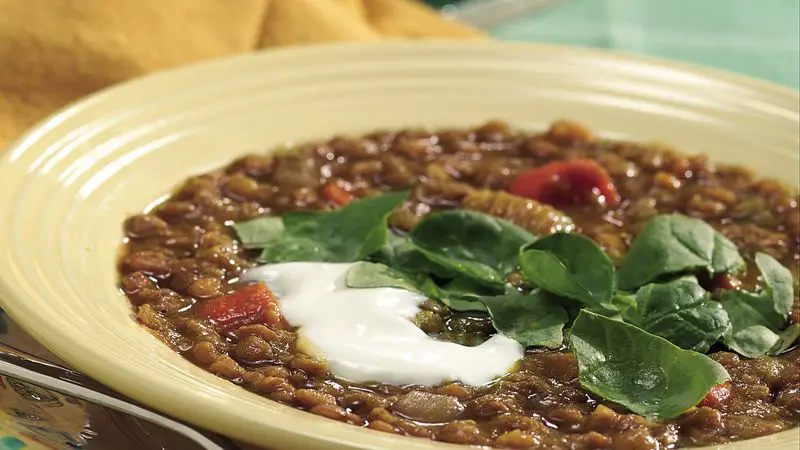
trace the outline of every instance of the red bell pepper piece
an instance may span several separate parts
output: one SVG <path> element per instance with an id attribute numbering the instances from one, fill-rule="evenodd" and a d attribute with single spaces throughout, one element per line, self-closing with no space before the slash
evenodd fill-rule
<path id="1" fill-rule="evenodd" d="M 619 200 L 619 196 L 612 179 L 605 169 L 594 161 L 586 159 L 579 159 L 566 161 L 555 161 L 542 166 L 521 172 L 513 179 L 508 187 L 508 192 L 515 195 L 532 199 L 553 206 L 576 205 L 591 203 L 601 203 L 613 207 Z"/>
<path id="2" fill-rule="evenodd" d="M 329 181 L 323 188 L 323 194 L 326 199 L 335 204 L 341 206 L 345 205 L 352 201 L 354 197 L 350 192 L 345 189 L 338 183 L 334 181 Z"/>
<path id="3" fill-rule="evenodd" d="M 286 324 L 278 308 L 278 304 L 271 290 L 263 283 L 258 283 L 245 286 L 230 294 L 205 300 L 198 307 L 198 314 L 202 317 L 210 319 L 217 327 L 221 333 L 232 331 L 244 325 L 255 324 L 282 325 Z"/>
<path id="4" fill-rule="evenodd" d="M 701 405 L 713 408 L 717 408 L 726 400 L 731 396 L 731 384 L 729 381 L 717 385 L 711 388 L 711 389 L 701 402 Z"/>

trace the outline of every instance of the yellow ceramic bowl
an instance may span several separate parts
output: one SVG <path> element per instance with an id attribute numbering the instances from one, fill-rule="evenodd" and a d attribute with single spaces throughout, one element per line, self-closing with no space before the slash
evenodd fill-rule
<path id="1" fill-rule="evenodd" d="M 121 223 L 126 216 L 141 211 L 189 175 L 220 166 L 245 153 L 339 133 L 360 133 L 382 128 L 425 126 L 470 126 L 494 117 L 522 127 L 539 128 L 559 117 L 573 118 L 609 136 L 666 142 L 688 152 L 706 152 L 715 160 L 747 165 L 798 186 L 798 93 L 772 85 L 708 70 L 588 50 L 493 43 L 443 43 L 315 46 L 241 56 L 171 71 L 123 84 L 92 96 L 50 117 L 3 152 L 0 164 L 0 299 L 11 317 L 61 358 L 120 392 L 174 416 L 227 435 L 276 449 L 427 449 L 459 447 L 356 428 L 271 402 L 197 368 L 155 339 L 133 321 L 127 300 L 118 291 L 115 264 L 122 236 Z M 798 429 L 726 448 L 798 449 Z"/>

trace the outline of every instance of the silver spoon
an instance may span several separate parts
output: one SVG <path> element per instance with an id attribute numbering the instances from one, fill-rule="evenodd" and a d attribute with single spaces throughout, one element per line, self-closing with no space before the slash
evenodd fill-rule
<path id="1" fill-rule="evenodd" d="M 231 443 L 223 446 L 213 441 L 194 429 L 181 423 L 122 399 L 119 395 L 90 379 L 82 374 L 34 356 L 5 344 L 0 343 L 0 373 L 44 388 L 62 393 L 157 425 L 175 432 L 196 443 L 201 448 L 208 450 L 235 450 L 237 447 Z"/>

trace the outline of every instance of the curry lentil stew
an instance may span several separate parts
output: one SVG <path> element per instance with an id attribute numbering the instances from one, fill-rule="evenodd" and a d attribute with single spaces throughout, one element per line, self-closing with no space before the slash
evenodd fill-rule
<path id="1" fill-rule="evenodd" d="M 800 259 L 800 216 L 797 192 L 740 167 L 713 163 L 704 156 L 685 156 L 666 147 L 598 139 L 577 123 L 558 121 L 542 134 L 525 133 L 497 121 L 469 130 L 379 132 L 358 138 L 342 137 L 267 154 L 245 156 L 221 170 L 189 178 L 163 204 L 125 221 L 126 244 L 120 262 L 121 288 L 133 304 L 137 319 L 152 333 L 197 365 L 263 396 L 329 418 L 377 430 L 456 443 L 513 448 L 595 449 L 652 449 L 713 444 L 765 435 L 798 426 L 800 411 L 800 349 L 795 348 L 800 319 L 797 276 Z M 397 317 L 374 317 L 375 322 L 403 334 L 408 344 L 393 342 L 383 334 L 357 336 L 369 303 L 366 293 L 398 308 Z M 404 344 L 434 355 L 423 363 L 412 358 L 381 367 Z M 336 355 L 356 355 L 361 350 L 374 371 L 336 363 Z M 336 291 L 309 291 L 309 286 L 322 285 L 346 272 L 346 286 Z M 279 283 L 280 276 L 294 277 L 295 283 Z M 319 310 L 313 317 L 302 307 Z"/>

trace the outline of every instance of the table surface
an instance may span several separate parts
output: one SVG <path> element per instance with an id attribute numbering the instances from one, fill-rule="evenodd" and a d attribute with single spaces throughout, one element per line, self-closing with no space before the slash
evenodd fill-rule
<path id="1" fill-rule="evenodd" d="M 495 26 L 489 30 L 494 37 L 501 40 L 566 44 L 618 50 L 701 64 L 764 79 L 796 89 L 800 88 L 800 0 L 558 0 L 552 5 Z M 460 3 L 453 0 L 427 0 L 431 5 L 440 6 Z M 500 2 L 523 2 L 536 0 L 482 0 Z"/>

